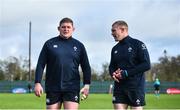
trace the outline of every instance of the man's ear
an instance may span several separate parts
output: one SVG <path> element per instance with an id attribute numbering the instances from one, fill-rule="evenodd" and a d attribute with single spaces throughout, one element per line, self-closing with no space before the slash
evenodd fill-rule
<path id="1" fill-rule="evenodd" d="M 57 29 L 60 30 L 60 26 L 58 26 Z"/>

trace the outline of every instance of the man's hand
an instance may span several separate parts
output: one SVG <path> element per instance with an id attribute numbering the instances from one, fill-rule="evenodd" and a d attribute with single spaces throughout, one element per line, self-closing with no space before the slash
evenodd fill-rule
<path id="1" fill-rule="evenodd" d="M 80 91 L 80 92 L 82 95 L 81 100 L 83 100 L 87 98 L 89 93 L 89 84 L 85 84 L 84 86 Z"/>
<path id="2" fill-rule="evenodd" d="M 113 74 L 112 78 L 117 82 L 119 82 L 120 79 L 122 79 L 122 75 L 121 74 L 122 71 L 119 67 L 114 73 L 113 71 Z"/>
<path id="3" fill-rule="evenodd" d="M 35 86 L 34 91 L 36 96 L 41 97 L 41 96 L 43 93 L 43 89 L 40 83 L 36 83 Z"/>

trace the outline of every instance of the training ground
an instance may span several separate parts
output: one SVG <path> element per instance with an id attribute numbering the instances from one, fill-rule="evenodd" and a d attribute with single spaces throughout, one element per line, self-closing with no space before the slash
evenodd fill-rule
<path id="1" fill-rule="evenodd" d="M 0 96 L 0 109 L 44 109 L 46 108 L 45 101 L 45 94 L 41 97 L 40 98 L 35 96 L 33 93 L 29 94 L 28 93 L 24 94 L 19 94 L 5 93 L 1 93 Z M 167 109 L 165 110 L 174 109 L 178 109 L 180 110 L 180 95 L 177 95 L 161 94 L 159 98 L 157 97 L 153 94 L 146 94 L 146 106 L 143 108 L 148 109 Z M 88 98 L 88 99 L 85 100 L 80 102 L 80 109 L 113 109 L 112 102 L 112 94 L 90 94 Z"/>

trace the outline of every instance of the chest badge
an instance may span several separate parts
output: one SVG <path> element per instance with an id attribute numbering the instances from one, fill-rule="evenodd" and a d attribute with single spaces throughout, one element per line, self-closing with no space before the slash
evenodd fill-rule
<path id="1" fill-rule="evenodd" d="M 57 48 L 59 46 L 57 45 L 53 45 L 53 48 Z"/>
<path id="2" fill-rule="evenodd" d="M 117 54 L 119 52 L 116 50 L 115 49 L 114 54 Z"/>
<path id="3" fill-rule="evenodd" d="M 132 52 L 132 47 L 129 47 L 128 50 L 128 52 Z"/>
<path id="4" fill-rule="evenodd" d="M 77 47 L 75 46 L 73 47 L 74 51 L 77 51 Z"/>

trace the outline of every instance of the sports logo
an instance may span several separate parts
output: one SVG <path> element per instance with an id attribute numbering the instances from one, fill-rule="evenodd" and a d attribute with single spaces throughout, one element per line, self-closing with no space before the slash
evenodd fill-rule
<path id="1" fill-rule="evenodd" d="M 53 45 L 53 48 L 57 48 L 59 46 L 57 45 Z"/>
<path id="2" fill-rule="evenodd" d="M 146 48 L 145 44 L 140 45 L 142 46 L 142 50 L 145 50 Z"/>
<path id="3" fill-rule="evenodd" d="M 138 98 L 136 101 L 137 106 L 138 105 L 140 105 L 140 100 Z"/>
<path id="4" fill-rule="evenodd" d="M 112 99 L 114 102 L 116 99 L 116 97 L 114 95 Z"/>
<path id="5" fill-rule="evenodd" d="M 114 54 L 117 54 L 119 52 L 116 50 L 115 49 Z"/>
<path id="6" fill-rule="evenodd" d="M 50 103 L 50 99 L 46 99 L 46 103 Z"/>
<path id="7" fill-rule="evenodd" d="M 75 46 L 73 47 L 74 51 L 77 51 L 77 47 Z"/>
<path id="8" fill-rule="evenodd" d="M 78 100 L 78 96 L 77 96 L 74 97 L 76 102 Z"/>
<path id="9" fill-rule="evenodd" d="M 132 47 L 129 47 L 128 50 L 128 52 L 132 52 Z"/>

